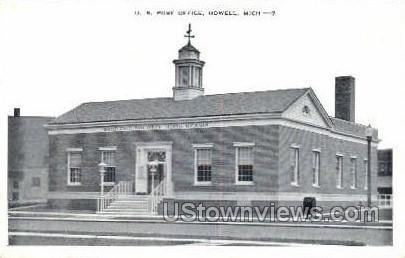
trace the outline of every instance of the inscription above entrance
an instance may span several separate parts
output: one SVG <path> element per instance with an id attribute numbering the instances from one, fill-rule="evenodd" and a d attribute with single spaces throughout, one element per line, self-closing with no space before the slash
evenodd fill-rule
<path id="1" fill-rule="evenodd" d="M 153 130 L 164 130 L 181 129 L 202 128 L 208 128 L 210 123 L 206 122 L 188 122 L 186 123 L 179 123 L 157 124 L 146 124 L 138 125 L 122 126 L 108 127 L 104 128 L 105 133 L 106 132 L 129 131 Z"/>

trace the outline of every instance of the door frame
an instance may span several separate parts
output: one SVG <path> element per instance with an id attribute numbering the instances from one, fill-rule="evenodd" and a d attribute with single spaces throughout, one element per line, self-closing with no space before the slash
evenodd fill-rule
<path id="1" fill-rule="evenodd" d="M 147 155 L 147 151 L 154 150 L 158 149 L 166 152 L 166 162 L 165 160 L 166 166 L 166 173 L 164 179 L 166 182 L 165 196 L 171 197 L 173 193 L 172 186 L 172 142 L 136 142 L 135 145 L 136 145 L 135 172 L 134 177 L 135 175 L 135 182 L 139 173 L 141 173 L 140 169 L 147 169 L 147 161 L 145 160 L 144 164 L 140 164 L 142 161 L 142 156 Z M 146 172 L 146 194 L 147 192 L 147 186 L 148 182 L 147 171 Z M 136 190 L 136 181 L 135 183 L 135 193 L 137 193 Z"/>

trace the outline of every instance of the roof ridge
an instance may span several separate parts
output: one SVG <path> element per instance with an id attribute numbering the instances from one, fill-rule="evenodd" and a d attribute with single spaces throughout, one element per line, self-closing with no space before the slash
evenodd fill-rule
<path id="1" fill-rule="evenodd" d="M 249 91 L 238 92 L 222 93 L 215 94 L 205 95 L 204 96 L 212 96 L 223 95 L 240 94 L 257 93 L 269 92 L 284 91 L 302 90 L 307 90 L 311 88 L 309 87 L 305 87 L 301 88 L 297 88 L 281 89 L 267 90 Z M 199 96 L 202 97 L 204 97 L 203 96 Z"/>
<path id="2" fill-rule="evenodd" d="M 56 123 L 70 122 L 76 122 L 116 120 L 147 118 L 192 117 L 237 114 L 244 114 L 278 112 L 284 111 L 286 106 L 310 90 L 310 88 L 292 88 L 288 89 L 276 89 L 257 91 L 226 93 L 201 96 L 195 98 L 189 101 L 175 101 L 170 97 L 164 97 L 107 101 L 93 102 L 86 102 L 59 116 L 55 120 Z M 224 100 L 226 103 L 226 109 L 224 109 Z"/>
<path id="3" fill-rule="evenodd" d="M 343 122 L 349 124 L 354 125 L 358 125 L 363 127 L 367 127 L 369 125 L 365 125 L 357 122 L 348 121 L 340 118 L 335 118 L 337 117 L 330 116 L 330 118 Z"/>
<path id="4" fill-rule="evenodd" d="M 269 92 L 286 91 L 301 90 L 305 90 L 305 91 L 310 89 L 310 87 L 301 87 L 303 88 L 298 88 L 280 89 L 268 90 L 248 91 L 237 92 L 223 93 L 211 94 L 200 96 L 196 98 L 216 96 L 225 95 L 243 94 L 247 94 L 252 93 L 250 94 Z M 111 103 L 115 102 L 134 101 L 150 100 L 167 99 L 172 99 L 172 97 L 152 97 L 150 98 L 145 98 L 125 99 L 117 100 L 97 101 L 83 102 L 81 105 L 97 103 Z"/>
<path id="5" fill-rule="evenodd" d="M 143 100 L 166 99 L 173 99 L 170 97 L 151 97 L 149 98 L 145 98 L 129 99 L 124 99 L 114 100 L 100 101 L 96 101 L 84 102 L 79 105 L 80 107 L 80 105 L 96 103 L 110 103 L 115 102 L 128 101 Z"/>
<path id="6" fill-rule="evenodd" d="M 25 116 L 20 116 L 16 117 L 12 115 L 7 116 L 10 118 L 41 118 L 52 119 L 57 117 L 54 116 L 29 116 L 23 115 Z"/>

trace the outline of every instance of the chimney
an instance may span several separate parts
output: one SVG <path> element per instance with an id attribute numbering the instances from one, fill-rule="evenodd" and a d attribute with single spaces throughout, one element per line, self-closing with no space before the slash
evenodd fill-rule
<path id="1" fill-rule="evenodd" d="M 352 122 L 355 122 L 355 78 L 351 76 L 341 76 L 335 78 L 335 117 L 341 119 Z"/>
<path id="2" fill-rule="evenodd" d="M 20 117 L 20 108 L 14 108 L 14 117 Z"/>

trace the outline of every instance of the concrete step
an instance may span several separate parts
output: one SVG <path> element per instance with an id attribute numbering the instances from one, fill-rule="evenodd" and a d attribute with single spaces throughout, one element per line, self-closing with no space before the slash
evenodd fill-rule
<path id="1" fill-rule="evenodd" d="M 144 211 L 126 212 L 122 212 L 106 211 L 102 211 L 104 212 L 99 212 L 96 214 L 111 215 L 127 216 L 146 215 L 156 215 L 156 213 L 153 213 L 148 211 Z"/>
<path id="2" fill-rule="evenodd" d="M 131 204 L 134 203 L 147 203 L 150 201 L 148 200 L 123 200 L 117 199 L 119 200 L 115 200 L 113 203 Z"/>
<path id="3" fill-rule="evenodd" d="M 147 203 L 124 203 L 126 204 L 118 203 L 111 203 L 109 207 L 147 207 L 151 204 Z"/>
<path id="4" fill-rule="evenodd" d="M 149 206 L 134 207 L 122 206 L 110 206 L 106 209 L 117 210 L 126 209 L 141 210 L 146 210 L 150 208 Z"/>
<path id="5" fill-rule="evenodd" d="M 117 198 L 122 199 L 148 199 L 151 197 L 149 196 L 143 196 L 131 195 L 133 196 L 129 195 L 127 196 L 117 196 Z"/>
<path id="6" fill-rule="evenodd" d="M 139 207 L 147 207 L 151 205 L 148 203 L 145 204 L 141 204 L 143 205 L 137 204 L 128 204 L 124 205 L 120 204 L 112 204 L 107 207 L 127 207 L 129 208 L 136 207 L 134 208 Z"/>
<path id="7" fill-rule="evenodd" d="M 141 204 L 124 204 L 126 205 L 120 204 L 115 204 L 113 203 L 108 206 L 109 207 L 129 207 L 127 208 L 136 207 L 147 207 L 151 205 L 149 203 Z"/>
<path id="8" fill-rule="evenodd" d="M 114 215 L 121 216 L 128 216 L 147 215 L 151 215 L 155 214 L 149 211 L 150 207 L 150 196 L 146 195 L 121 195 L 116 198 L 109 206 L 109 207 L 102 212 L 98 212 L 98 214 Z"/>
<path id="9" fill-rule="evenodd" d="M 137 203 L 141 204 L 144 203 L 148 203 L 151 201 L 147 200 L 116 200 L 111 203 L 114 203 L 128 204 Z"/>
<path id="10" fill-rule="evenodd" d="M 148 211 L 148 209 L 142 208 L 136 208 L 138 209 L 130 208 L 109 208 L 105 209 L 105 211 L 118 212 L 127 212 L 144 211 Z"/>
<path id="11" fill-rule="evenodd" d="M 139 199 L 137 200 L 142 199 L 148 199 L 151 197 L 148 195 L 120 195 L 116 197 L 119 199 Z"/>

